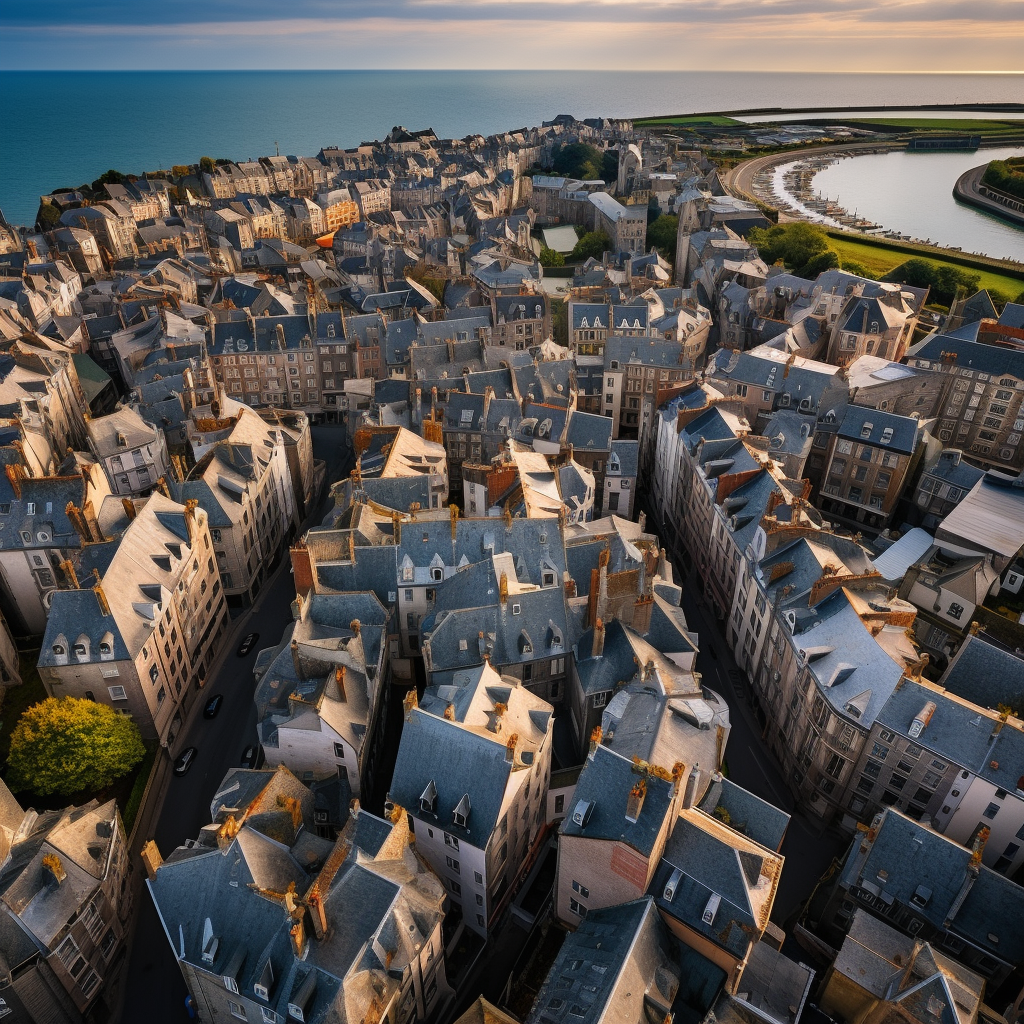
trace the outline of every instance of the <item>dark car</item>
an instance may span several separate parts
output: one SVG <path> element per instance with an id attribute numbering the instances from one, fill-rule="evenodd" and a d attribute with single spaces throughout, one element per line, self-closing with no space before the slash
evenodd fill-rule
<path id="1" fill-rule="evenodd" d="M 252 769 L 257 769 L 261 767 L 265 760 L 265 756 L 262 747 L 258 744 L 253 744 L 246 747 L 241 758 L 241 767 Z"/>
<path id="2" fill-rule="evenodd" d="M 179 756 L 175 762 L 173 770 L 176 775 L 182 776 L 188 772 L 197 754 L 197 748 L 192 746 L 185 749 Z"/>
<path id="3" fill-rule="evenodd" d="M 203 714 L 205 718 L 210 719 L 214 718 L 218 713 L 223 702 L 223 695 L 217 693 L 208 700 L 204 708 Z"/>
<path id="4" fill-rule="evenodd" d="M 254 631 L 245 637 L 237 650 L 237 657 L 245 657 L 252 649 L 259 639 L 259 634 Z"/>

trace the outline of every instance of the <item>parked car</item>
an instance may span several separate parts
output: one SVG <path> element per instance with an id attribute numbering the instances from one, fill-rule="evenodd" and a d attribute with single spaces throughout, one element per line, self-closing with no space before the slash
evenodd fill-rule
<path id="1" fill-rule="evenodd" d="M 217 693 L 208 700 L 204 708 L 203 714 L 206 719 L 213 719 L 217 715 L 223 702 L 223 695 Z"/>
<path id="2" fill-rule="evenodd" d="M 188 772 L 197 754 L 197 748 L 191 745 L 181 753 L 174 764 L 173 771 L 175 775 L 182 776 Z"/>
<path id="3" fill-rule="evenodd" d="M 245 657 L 252 649 L 259 639 L 259 633 L 253 632 L 245 636 L 237 651 L 237 657 Z"/>
<path id="4" fill-rule="evenodd" d="M 253 744 L 246 747 L 241 758 L 241 768 L 257 769 L 261 767 L 265 760 L 265 754 L 260 744 Z"/>

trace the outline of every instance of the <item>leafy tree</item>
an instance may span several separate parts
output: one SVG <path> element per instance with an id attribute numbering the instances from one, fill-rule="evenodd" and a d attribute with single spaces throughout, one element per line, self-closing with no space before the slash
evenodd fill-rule
<path id="1" fill-rule="evenodd" d="M 109 706 L 84 699 L 68 697 L 58 699 L 51 697 L 27 709 L 21 716 L 11 735 L 9 761 L 9 780 L 13 790 L 30 789 L 43 796 L 52 794 L 67 795 L 81 791 L 96 791 L 124 775 L 143 759 L 145 751 L 137 726 L 128 718 L 117 713 Z"/>
<path id="2" fill-rule="evenodd" d="M 95 193 L 104 193 L 104 184 L 122 184 L 129 180 L 128 176 L 114 169 L 110 169 L 93 181 L 90 187 L 91 191 Z"/>
<path id="3" fill-rule="evenodd" d="M 604 156 L 602 150 L 584 143 L 574 143 L 556 147 L 553 153 L 553 170 L 559 175 L 586 180 L 601 179 Z"/>
<path id="4" fill-rule="evenodd" d="M 187 165 L 172 165 L 172 175 L 176 178 L 187 177 L 191 172 L 191 168 Z"/>
<path id="5" fill-rule="evenodd" d="M 208 156 L 203 156 L 200 160 L 200 170 L 205 173 L 212 174 L 215 167 L 215 163 L 213 159 Z"/>
<path id="6" fill-rule="evenodd" d="M 561 253 L 546 246 L 542 246 L 538 259 L 540 263 L 543 267 L 560 267 L 565 265 L 565 258 Z"/>
<path id="7" fill-rule="evenodd" d="M 649 251 L 652 246 L 657 247 L 660 253 L 669 261 L 674 262 L 676 249 L 676 239 L 678 224 L 678 215 L 660 215 L 648 223 L 646 238 L 646 246 Z"/>
<path id="8" fill-rule="evenodd" d="M 51 230 L 59 224 L 61 215 L 60 211 L 56 205 L 52 203 L 41 203 L 39 209 L 37 217 L 37 222 L 41 230 L 46 231 Z"/>
<path id="9" fill-rule="evenodd" d="M 754 228 L 749 232 L 748 239 L 757 248 L 762 259 L 770 265 L 781 262 L 799 276 L 814 277 L 821 270 L 813 270 L 814 266 L 820 266 L 825 269 L 839 265 L 838 256 L 829 247 L 829 238 L 823 227 L 805 222 L 794 222 L 763 229 Z M 811 266 L 811 260 L 828 250 L 833 256 L 822 256 Z"/>
<path id="10" fill-rule="evenodd" d="M 552 299 L 552 339 L 555 343 L 564 347 L 568 347 L 568 306 L 563 300 Z"/>
<path id="11" fill-rule="evenodd" d="M 599 258 L 611 247 L 611 241 L 606 233 L 598 231 L 592 231 L 585 234 L 580 238 L 570 255 L 570 261 L 584 261 L 592 257 Z"/>
<path id="12" fill-rule="evenodd" d="M 1024 304 L 1024 291 L 1021 291 L 1016 297 L 1013 301 L 1018 304 Z"/>
<path id="13" fill-rule="evenodd" d="M 841 265 L 838 253 L 829 247 L 815 254 L 809 259 L 802 269 L 802 275 L 812 280 L 828 269 L 837 268 Z"/>

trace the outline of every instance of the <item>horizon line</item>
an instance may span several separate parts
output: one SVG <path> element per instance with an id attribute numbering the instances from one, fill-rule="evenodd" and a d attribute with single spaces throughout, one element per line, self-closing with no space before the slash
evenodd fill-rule
<path id="1" fill-rule="evenodd" d="M 215 68 L 109 68 L 85 67 L 81 68 L 0 68 L 0 75 L 29 74 L 193 74 L 217 73 L 230 74 L 297 74 L 340 73 L 347 74 L 404 73 L 473 74 L 506 73 L 621 74 L 704 74 L 761 75 L 771 74 L 788 76 L 793 75 L 934 76 L 1024 76 L 1024 70 L 903 70 L 899 71 L 861 70 L 793 69 L 782 71 L 776 69 L 692 68 L 624 68 L 601 70 L 590 68 L 459 68 L 439 67 L 357 68 Z"/>

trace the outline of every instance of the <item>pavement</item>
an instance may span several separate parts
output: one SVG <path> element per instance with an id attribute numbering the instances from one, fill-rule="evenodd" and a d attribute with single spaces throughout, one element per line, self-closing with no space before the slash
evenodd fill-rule
<path id="1" fill-rule="evenodd" d="M 111 1019 L 131 1024 L 144 1018 L 147 1024 L 176 1024 L 190 1019 L 185 1009 L 186 987 L 148 891 L 143 891 L 146 877 L 138 853 L 145 841 L 153 838 L 164 857 L 186 841 L 197 837 L 201 828 L 210 822 L 210 807 L 215 790 L 229 769 L 239 766 L 245 746 L 257 741 L 253 667 L 259 650 L 279 643 L 285 626 L 292 621 L 291 606 L 295 593 L 290 562 L 286 553 L 252 605 L 232 621 L 186 732 L 180 748 L 195 745 L 198 753 L 187 775 L 174 777 L 170 758 L 162 751 L 147 802 L 141 813 L 132 848 L 135 925 L 127 944 L 127 972 L 123 979 L 120 1007 Z M 343 477 L 349 466 L 343 426 L 313 427 L 314 457 L 325 460 L 327 484 Z M 209 695 L 223 694 L 223 705 L 216 719 L 206 721 L 199 712 Z M 259 640 L 243 659 L 236 656 L 238 645 L 248 632 L 258 632 Z M 327 493 L 307 521 L 307 527 L 321 521 L 332 501 Z"/>

